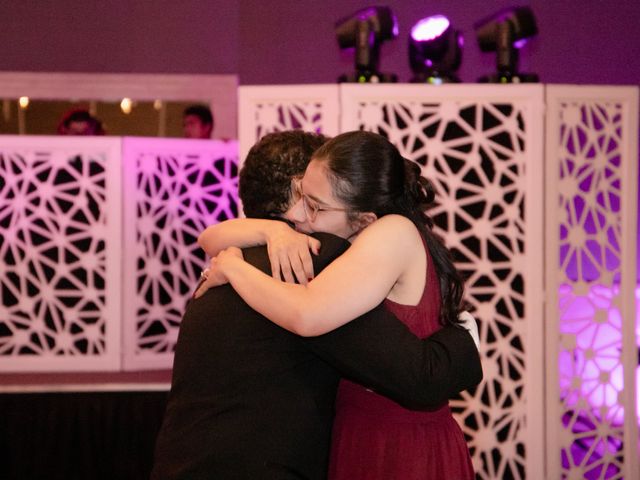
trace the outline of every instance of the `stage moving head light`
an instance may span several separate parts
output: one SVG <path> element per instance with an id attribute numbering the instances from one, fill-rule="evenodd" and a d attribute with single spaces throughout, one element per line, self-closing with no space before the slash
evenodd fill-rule
<path id="1" fill-rule="evenodd" d="M 522 47 L 527 40 L 538 33 L 535 17 L 530 7 L 512 7 L 500 11 L 478 22 L 474 26 L 479 47 L 483 52 L 495 51 L 497 56 L 497 73 L 480 78 L 479 82 L 504 83 L 537 82 L 539 77 L 535 74 L 518 73 L 517 69 L 518 59 L 518 49 Z"/>
<path id="2" fill-rule="evenodd" d="M 440 14 L 422 19 L 413 26 L 409 38 L 409 56 L 410 66 L 414 74 L 411 82 L 437 84 L 459 82 L 459 79 L 455 76 L 455 72 L 459 67 L 461 62 L 463 39 L 462 34 L 458 31 L 453 29 L 448 18 Z"/>
<path id="3" fill-rule="evenodd" d="M 335 31 L 339 46 L 343 50 L 355 48 L 355 73 L 340 75 L 338 82 L 355 82 L 364 83 L 393 82 L 397 81 L 397 76 L 393 74 L 383 74 L 378 71 L 380 45 L 386 41 L 398 37 L 398 26 L 396 17 L 388 7 L 374 6 L 360 10 L 349 16 L 338 21 L 335 25 Z"/>

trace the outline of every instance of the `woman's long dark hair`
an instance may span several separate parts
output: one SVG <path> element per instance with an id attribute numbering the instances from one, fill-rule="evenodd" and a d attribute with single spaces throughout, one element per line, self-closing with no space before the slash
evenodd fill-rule
<path id="1" fill-rule="evenodd" d="M 458 314 L 462 307 L 464 284 L 453 263 L 450 252 L 440 237 L 433 232 L 433 220 L 424 212 L 435 200 L 435 193 L 429 181 L 420 175 L 422 170 L 416 163 L 402 157 L 396 147 L 381 135 L 363 131 L 354 131 L 338 135 L 323 145 L 314 153 L 313 158 L 325 162 L 330 180 L 336 197 L 349 207 L 352 220 L 360 212 L 373 212 L 379 217 L 389 214 L 398 214 L 410 219 L 422 234 L 432 257 L 439 280 L 441 297 L 440 324 L 459 324 Z"/>

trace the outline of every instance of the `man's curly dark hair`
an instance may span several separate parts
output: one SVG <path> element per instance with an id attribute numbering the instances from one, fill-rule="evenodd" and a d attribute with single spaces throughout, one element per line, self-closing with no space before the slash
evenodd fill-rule
<path id="1" fill-rule="evenodd" d="M 239 193 L 245 215 L 250 218 L 273 218 L 281 215 L 289 208 L 291 179 L 304 173 L 314 151 L 328 140 L 324 135 L 296 130 L 287 131 L 268 134 L 261 139 L 250 149 L 239 175 Z"/>

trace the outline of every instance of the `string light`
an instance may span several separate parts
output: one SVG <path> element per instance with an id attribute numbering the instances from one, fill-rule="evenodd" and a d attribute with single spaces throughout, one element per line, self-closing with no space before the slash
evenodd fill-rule
<path id="1" fill-rule="evenodd" d="M 128 115 L 129 114 L 130 114 L 132 110 L 133 104 L 132 100 L 129 98 L 123 98 L 121 102 L 120 103 L 120 107 L 123 113 Z"/>

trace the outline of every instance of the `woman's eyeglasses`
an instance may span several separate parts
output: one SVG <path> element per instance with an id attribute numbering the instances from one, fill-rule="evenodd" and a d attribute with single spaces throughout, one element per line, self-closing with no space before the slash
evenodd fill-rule
<path id="1" fill-rule="evenodd" d="M 319 212 L 328 211 L 348 211 L 348 209 L 321 205 L 321 204 L 304 193 L 302 189 L 301 178 L 293 178 L 291 184 L 291 197 L 294 204 L 301 200 L 302 200 L 304 210 L 307 217 L 308 221 L 313 222 L 316 220 Z"/>

